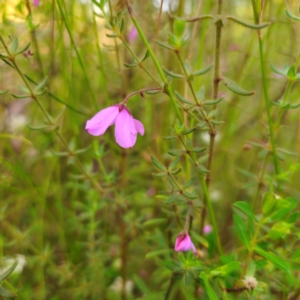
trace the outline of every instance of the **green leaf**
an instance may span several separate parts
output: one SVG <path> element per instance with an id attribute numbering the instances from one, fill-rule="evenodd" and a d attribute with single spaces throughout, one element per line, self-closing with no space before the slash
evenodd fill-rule
<path id="1" fill-rule="evenodd" d="M 251 218 L 257 221 L 256 216 L 255 216 L 249 203 L 244 201 L 238 201 L 233 204 L 233 205 L 241 210 Z"/>
<path id="2" fill-rule="evenodd" d="M 163 137 L 164 140 L 172 140 L 177 138 L 177 136 L 166 136 L 168 137 Z"/>
<path id="3" fill-rule="evenodd" d="M 199 70 L 197 70 L 194 72 L 193 73 L 194 76 L 197 76 L 202 75 L 206 73 L 211 70 L 212 66 L 213 65 L 210 65 L 206 67 Z"/>
<path id="4" fill-rule="evenodd" d="M 191 128 L 186 130 L 182 132 L 182 135 L 186 135 L 193 132 L 193 130 L 194 132 L 196 128 L 194 127 L 195 128 Z"/>
<path id="5" fill-rule="evenodd" d="M 32 96 L 30 95 L 21 95 L 11 94 L 12 96 L 13 97 L 17 99 L 20 99 L 29 98 Z"/>
<path id="6" fill-rule="evenodd" d="M 233 92 L 240 95 L 245 96 L 250 96 L 256 93 L 254 92 L 256 91 L 247 91 L 242 88 L 237 84 L 235 82 L 228 78 L 223 77 L 223 80 L 226 87 Z"/>
<path id="7" fill-rule="evenodd" d="M 159 169 L 163 171 L 167 171 L 167 168 L 155 158 L 152 156 L 151 155 L 151 159 L 154 165 Z"/>
<path id="8" fill-rule="evenodd" d="M 124 18 L 122 18 L 120 24 L 120 33 L 123 33 L 125 27 L 125 23 Z"/>
<path id="9" fill-rule="evenodd" d="M 109 38 L 116 38 L 119 36 L 116 34 L 107 34 L 105 35 Z"/>
<path id="10" fill-rule="evenodd" d="M 0 91 L 0 95 L 2 95 L 6 94 L 9 90 L 4 90 L 6 91 Z"/>
<path id="11" fill-rule="evenodd" d="M 153 251 L 152 251 L 146 254 L 145 257 L 147 259 L 162 255 L 166 255 L 170 254 L 173 250 L 174 249 L 161 249 Z"/>
<path id="12" fill-rule="evenodd" d="M 279 222 L 273 225 L 270 231 L 268 231 L 268 234 L 271 238 L 276 239 L 281 238 L 285 238 L 286 235 L 291 233 L 291 230 L 290 230 L 293 226 L 293 224 L 291 223 L 289 223 L 282 221 Z"/>
<path id="13" fill-rule="evenodd" d="M 24 52 L 29 49 L 29 48 L 31 44 L 31 42 L 28 43 L 28 44 L 16 53 L 16 54 L 20 54 Z"/>
<path id="14" fill-rule="evenodd" d="M 12 44 L 10 48 L 10 52 L 13 54 L 15 54 L 16 51 L 18 47 L 18 39 L 16 36 L 13 40 Z"/>
<path id="15" fill-rule="evenodd" d="M 149 56 L 150 54 L 148 50 L 147 50 L 142 60 L 141 59 L 142 62 L 146 60 Z"/>
<path id="16" fill-rule="evenodd" d="M 165 73 L 169 76 L 175 78 L 179 78 L 181 79 L 185 78 L 182 74 L 178 74 L 170 71 L 165 68 L 162 68 Z"/>
<path id="17" fill-rule="evenodd" d="M 219 300 L 219 299 L 215 293 L 208 279 L 208 277 L 206 273 L 202 272 L 199 277 L 202 279 L 204 284 L 205 290 L 210 300 Z"/>
<path id="18" fill-rule="evenodd" d="M 209 169 L 208 171 L 203 165 L 199 165 L 197 168 L 200 172 L 205 174 L 208 173 L 209 173 Z"/>
<path id="19" fill-rule="evenodd" d="M 141 225 L 144 227 L 151 226 L 155 225 L 156 226 L 166 223 L 168 220 L 165 218 L 153 218 L 155 219 L 151 219 L 146 221 Z"/>
<path id="20" fill-rule="evenodd" d="M 171 163 L 169 167 L 170 170 L 172 170 L 176 167 L 179 162 L 181 157 L 179 156 L 175 157 L 175 158 Z"/>
<path id="21" fill-rule="evenodd" d="M 220 98 L 213 100 L 208 100 L 203 102 L 203 105 L 214 105 L 218 103 L 223 100 L 223 97 L 220 97 Z"/>
<path id="22" fill-rule="evenodd" d="M 171 150 L 167 152 L 169 154 L 173 156 L 179 156 L 187 152 L 184 150 Z"/>
<path id="23" fill-rule="evenodd" d="M 15 269 L 18 264 L 18 261 L 14 261 L 16 262 L 8 269 L 0 275 L 0 281 L 2 281 L 6 279 Z"/>
<path id="24" fill-rule="evenodd" d="M 166 173 L 152 173 L 152 175 L 156 178 L 162 178 L 166 176 Z"/>
<path id="25" fill-rule="evenodd" d="M 224 121 L 222 121 L 211 119 L 210 122 L 214 125 L 219 125 L 224 124 Z"/>
<path id="26" fill-rule="evenodd" d="M 193 193 L 193 194 L 186 191 L 184 191 L 183 194 L 185 197 L 192 200 L 197 198 L 197 194 L 195 193 Z"/>
<path id="27" fill-rule="evenodd" d="M 233 272 L 239 272 L 240 274 L 241 270 L 240 263 L 237 261 L 233 261 L 235 262 L 231 262 L 219 267 L 218 267 L 210 272 L 211 276 L 217 277 L 218 276 L 224 277 Z"/>
<path id="28" fill-rule="evenodd" d="M 287 70 L 290 68 L 287 66 L 282 70 L 279 69 L 272 64 L 270 64 L 270 66 L 273 72 L 279 75 L 285 76 L 286 78 L 287 74 Z"/>
<path id="29" fill-rule="evenodd" d="M 300 21 L 300 17 L 298 17 L 290 12 L 286 9 L 285 8 L 285 12 L 287 16 L 291 19 L 296 21 Z"/>
<path id="30" fill-rule="evenodd" d="M 0 287 L 0 296 L 10 299 L 14 299 L 18 296 L 16 294 L 8 290 L 3 288 L 4 287 Z"/>
<path id="31" fill-rule="evenodd" d="M 207 240 L 202 236 L 194 232 L 192 232 L 191 235 L 193 240 L 197 241 L 202 244 L 205 248 L 208 248 L 209 246 L 209 244 Z"/>
<path id="32" fill-rule="evenodd" d="M 184 183 L 183 188 L 186 189 L 188 188 L 195 182 L 196 176 L 194 176 L 186 182 Z"/>
<path id="33" fill-rule="evenodd" d="M 18 87 L 21 92 L 25 93 L 30 95 L 30 92 L 27 87 L 24 87 L 20 85 Z"/>
<path id="34" fill-rule="evenodd" d="M 195 103 L 185 98 L 176 91 L 175 92 L 175 96 L 180 100 L 185 103 L 189 104 L 190 105 L 195 105 Z"/>
<path id="35" fill-rule="evenodd" d="M 176 169 L 172 171 L 170 171 L 170 174 L 175 175 L 176 175 L 181 172 L 182 169 L 180 168 L 178 169 Z"/>
<path id="36" fill-rule="evenodd" d="M 36 130 L 35 131 L 47 129 L 50 130 L 48 129 L 52 130 L 56 129 L 58 126 L 49 125 L 45 124 L 37 126 L 35 126 L 27 125 L 28 128 L 32 130 Z"/>
<path id="37" fill-rule="evenodd" d="M 174 52 L 174 48 L 171 46 L 169 46 L 169 45 L 159 41 L 156 41 L 156 43 L 160 46 L 169 50 L 173 50 Z"/>
<path id="38" fill-rule="evenodd" d="M 189 149 L 190 152 L 197 153 L 201 153 L 206 150 L 205 146 L 204 148 L 195 148 Z"/>
<path id="39" fill-rule="evenodd" d="M 289 69 L 287 73 L 287 78 L 290 80 L 295 80 L 296 74 L 295 68 L 293 64 Z"/>
<path id="40" fill-rule="evenodd" d="M 123 65 L 128 68 L 133 68 L 138 66 L 138 64 L 136 63 L 129 64 L 125 63 Z"/>
<path id="41" fill-rule="evenodd" d="M 69 156 L 69 153 L 67 152 L 58 152 L 51 150 L 51 153 L 55 156 L 60 157 L 64 157 Z"/>
<path id="42" fill-rule="evenodd" d="M 248 235 L 246 226 L 245 225 L 243 220 L 236 214 L 234 214 L 233 217 L 234 222 L 235 226 L 235 228 L 239 237 L 242 242 L 247 248 L 248 249 L 250 248 L 250 244 Z"/>
<path id="43" fill-rule="evenodd" d="M 228 16 L 226 16 L 226 18 L 235 22 L 243 26 L 253 29 L 261 29 L 266 27 L 270 25 L 271 23 L 254 24 L 247 23 L 241 20 L 234 17 Z"/>
<path id="44" fill-rule="evenodd" d="M 150 293 L 150 289 L 147 286 L 143 280 L 139 275 L 135 274 L 133 274 L 133 279 L 136 285 L 141 292 L 145 295 L 149 294 Z"/>
<path id="45" fill-rule="evenodd" d="M 180 37 L 184 34 L 185 30 L 186 21 L 181 19 L 175 19 L 173 25 L 174 30 L 174 34 L 179 37 Z"/>
<path id="46" fill-rule="evenodd" d="M 262 210 L 262 212 L 264 216 L 268 216 L 276 210 L 276 198 L 274 194 L 270 192 L 269 192 L 267 193 L 266 193 L 263 199 Z"/>
<path id="47" fill-rule="evenodd" d="M 285 216 L 297 206 L 298 202 L 296 199 L 288 197 L 289 198 L 281 199 L 277 199 L 276 202 L 276 211 L 270 215 L 268 219 L 265 221 L 269 221 L 272 222 L 276 220 L 281 219 Z"/>
<path id="48" fill-rule="evenodd" d="M 271 262 L 276 266 L 283 271 L 288 274 L 290 274 L 290 267 L 286 260 L 272 253 L 266 251 L 257 246 L 253 248 L 257 253 Z"/>
<path id="49" fill-rule="evenodd" d="M 39 82 L 35 88 L 36 91 L 38 91 L 43 88 L 46 84 L 48 79 L 47 75 L 40 83 Z"/>

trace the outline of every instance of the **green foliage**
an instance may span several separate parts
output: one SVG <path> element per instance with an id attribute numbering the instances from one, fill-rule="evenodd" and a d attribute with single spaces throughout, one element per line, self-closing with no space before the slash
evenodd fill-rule
<path id="1" fill-rule="evenodd" d="M 300 253 L 299 248 L 299 107 L 299 50 L 291 36 L 297 36 L 298 6 L 291 0 L 287 11 L 283 3 L 265 1 L 263 12 L 258 2 L 240 4 L 238 10 L 229 3 L 189 0 L 161 11 L 154 1 L 110 1 L 106 0 L 80 1 L 41 1 L 37 7 L 29 1 L 5 1 L 0 4 L 1 19 L 0 60 L 1 77 L 0 88 L 0 199 L 1 232 L 0 237 L 0 298 L 17 299 L 127 299 L 202 299 L 206 300 L 291 299 L 298 298 Z M 119 148 L 111 126 L 100 136 L 90 136 L 85 129 L 86 122 L 100 110 L 125 100 L 132 116 L 144 124 L 145 132 L 131 149 Z M 174 252 L 175 239 L 181 232 L 188 233 L 195 248 L 185 252 Z M 15 261 L 21 254 L 27 258 L 24 265 Z M 247 286 L 247 277 L 252 277 L 255 287 Z M 141 97 L 125 98 L 138 93 Z"/>

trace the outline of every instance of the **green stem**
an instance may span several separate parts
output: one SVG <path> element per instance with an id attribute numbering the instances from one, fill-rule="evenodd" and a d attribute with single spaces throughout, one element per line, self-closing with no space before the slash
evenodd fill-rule
<path id="1" fill-rule="evenodd" d="M 11 54 L 4 41 L 0 33 L 0 40 L 6 50 L 7 53 L 9 57 L 9 60 L 22 79 L 23 81 L 30 93 L 30 97 L 35 101 L 41 110 L 50 126 L 55 124 L 52 119 L 47 112 L 29 84 L 23 73 L 21 71 L 18 65 L 15 60 L 15 57 Z M 65 147 L 67 151 L 70 156 L 75 156 L 75 160 L 79 168 L 85 176 L 86 178 L 90 180 L 97 190 L 101 193 L 103 193 L 103 189 L 102 188 L 86 171 L 78 158 L 73 152 L 64 138 L 58 130 L 56 128 L 55 132 L 58 137 Z"/>
<path id="2" fill-rule="evenodd" d="M 63 10 L 61 6 L 60 0 L 56 0 L 57 3 L 59 8 L 60 13 L 62 17 L 63 21 L 65 25 L 70 38 L 72 46 L 74 49 L 76 53 L 77 58 L 80 66 L 81 67 L 85 77 L 86 83 L 91 94 L 93 101 L 95 109 L 98 110 L 99 108 L 98 104 L 89 79 L 87 75 L 86 69 L 75 42 L 69 25 L 65 16 Z"/>
<path id="3" fill-rule="evenodd" d="M 250 243 L 250 247 L 243 270 L 236 284 L 236 286 L 237 288 L 240 284 L 242 279 L 245 275 L 249 264 L 254 250 L 254 248 L 257 242 L 257 238 L 260 231 L 260 229 L 263 224 L 264 219 L 263 219 L 257 224 L 256 229 L 253 238 L 252 238 Z"/>
<path id="4" fill-rule="evenodd" d="M 220 79 L 220 46 L 221 42 L 222 26 L 223 26 L 221 17 L 222 11 L 223 0 L 218 0 L 218 4 L 217 13 L 220 17 L 220 18 L 216 23 L 215 47 L 214 53 L 215 53 L 214 71 L 213 82 L 213 99 L 218 99 L 218 91 Z M 213 156 L 215 141 L 216 132 L 215 130 L 215 126 L 213 126 L 213 130 L 209 131 L 210 138 L 208 156 L 207 166 L 206 167 L 208 171 L 205 181 L 207 189 L 209 187 L 211 180 L 211 176 Z M 202 210 L 201 217 L 200 229 L 200 233 L 202 236 L 204 227 L 206 215 L 206 205 L 208 205 L 208 201 L 205 195 L 204 200 L 204 206 Z M 218 107 L 216 104 L 212 106 L 214 110 Z"/>
<path id="5" fill-rule="evenodd" d="M 126 3 L 129 14 L 140 36 L 140 37 L 148 50 L 151 57 L 162 80 L 164 84 L 164 88 L 170 98 L 177 115 L 177 116 L 182 124 L 184 122 L 183 117 L 177 106 L 176 100 L 171 89 L 169 85 L 162 69 L 153 51 L 144 34 L 136 19 L 133 14 L 132 8 L 130 2 L 126 0 Z"/>
<path id="6" fill-rule="evenodd" d="M 161 85 L 148 70 L 144 67 L 142 63 L 136 55 L 132 50 L 129 45 L 126 41 L 122 35 L 119 35 L 119 37 L 122 41 L 124 45 L 130 53 L 135 59 L 138 63 L 138 66 L 153 80 L 158 86 L 162 86 Z"/>
<path id="7" fill-rule="evenodd" d="M 122 104 L 126 104 L 129 99 L 133 96 L 137 94 L 141 94 L 148 91 L 162 91 L 162 89 L 160 88 L 145 88 L 147 89 L 143 89 L 136 91 L 135 91 L 126 96 L 122 102 Z"/>
<path id="8" fill-rule="evenodd" d="M 207 124 L 209 126 L 210 132 L 214 132 L 214 126 L 206 116 L 206 115 L 203 109 L 198 101 L 195 91 L 188 77 L 189 77 L 189 74 L 188 74 L 179 52 L 175 52 L 177 57 L 184 72 L 189 88 L 190 89 L 193 96 L 193 98 L 198 107 L 199 107 L 200 113 L 203 119 Z"/>
<path id="9" fill-rule="evenodd" d="M 267 81 L 265 65 L 263 49 L 263 43 L 262 39 L 261 30 L 257 30 L 258 34 L 259 47 L 260 61 L 262 77 L 263 90 L 264 94 L 265 103 L 267 114 L 269 132 L 271 145 L 271 151 L 273 159 L 273 163 L 275 168 L 275 172 L 277 176 L 280 172 L 279 167 L 277 159 L 277 151 L 275 145 L 275 141 L 273 129 L 273 125 L 271 115 L 271 105 L 268 93 Z M 256 24 L 259 24 L 261 20 L 261 14 L 257 12 L 256 6 L 255 4 L 255 0 L 252 0 L 252 5 L 254 18 Z M 278 188 L 279 189 L 280 189 L 280 185 L 279 180 L 277 180 Z"/>
<path id="10" fill-rule="evenodd" d="M 208 208 L 210 217 L 212 223 L 214 239 L 217 246 L 218 254 L 222 255 L 223 252 L 219 236 L 219 232 L 215 216 L 207 186 L 205 179 L 201 172 L 198 169 L 199 179 L 200 179 L 204 195 L 204 197 L 206 200 L 206 204 Z M 195 167 L 197 167 L 198 163 L 188 149 L 181 136 L 179 139 L 183 145 L 186 150 L 187 153 L 190 157 L 193 162 Z"/>
<path id="11" fill-rule="evenodd" d="M 104 93 L 106 100 L 107 105 L 109 102 L 109 97 L 107 85 L 107 82 L 104 69 L 104 65 L 101 48 L 100 48 L 98 32 L 97 24 L 94 12 L 93 15 L 93 28 L 95 37 L 96 45 L 98 56 L 99 61 L 100 65 L 101 77 L 100 84 Z"/>

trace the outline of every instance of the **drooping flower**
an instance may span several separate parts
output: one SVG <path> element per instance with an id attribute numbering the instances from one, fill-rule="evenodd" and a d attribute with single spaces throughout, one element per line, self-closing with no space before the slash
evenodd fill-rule
<path id="1" fill-rule="evenodd" d="M 39 0 L 33 0 L 34 7 L 35 6 L 39 6 Z"/>
<path id="2" fill-rule="evenodd" d="M 138 133 L 144 136 L 144 128 L 143 124 L 139 121 L 133 118 L 127 107 L 123 104 L 116 104 L 100 111 L 90 120 L 87 121 L 85 129 L 92 135 L 97 136 L 104 134 L 108 127 L 115 124 L 115 137 L 117 142 L 121 147 L 125 148 L 129 148 L 135 145 Z"/>
<path id="3" fill-rule="evenodd" d="M 185 232 L 182 232 L 177 236 L 175 244 L 175 250 L 176 252 L 183 251 L 187 251 L 191 250 L 195 253 L 196 253 L 196 249 L 194 245 L 191 240 L 190 236 Z"/>

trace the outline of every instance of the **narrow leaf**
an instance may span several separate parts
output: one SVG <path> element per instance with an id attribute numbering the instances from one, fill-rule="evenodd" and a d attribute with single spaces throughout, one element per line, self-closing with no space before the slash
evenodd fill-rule
<path id="1" fill-rule="evenodd" d="M 230 79 L 223 77 L 224 83 L 227 88 L 233 92 L 240 95 L 245 96 L 250 96 L 256 93 L 254 92 L 256 91 L 247 91 L 240 87 L 240 86 Z"/>
<path id="2" fill-rule="evenodd" d="M 18 264 L 18 261 L 14 261 L 16 262 L 8 269 L 0 275 L 0 281 L 2 281 L 6 279 L 15 269 Z"/>
<path id="3" fill-rule="evenodd" d="M 28 43 L 28 44 L 16 53 L 17 54 L 23 53 L 24 52 L 29 49 L 29 48 L 31 44 L 31 42 Z"/>
<path id="4" fill-rule="evenodd" d="M 179 156 L 175 157 L 175 158 L 171 163 L 169 167 L 170 170 L 172 170 L 176 167 L 179 162 L 181 157 Z"/>
<path id="5" fill-rule="evenodd" d="M 211 286 L 206 273 L 202 272 L 200 275 L 200 277 L 203 281 L 205 289 L 206 292 L 210 300 L 217 300 L 219 299 L 215 293 L 212 287 L 213 286 Z"/>
<path id="6" fill-rule="evenodd" d="M 243 26 L 253 29 L 261 29 L 266 27 L 270 25 L 271 23 L 254 24 L 251 24 L 243 21 L 234 17 L 228 16 L 226 18 L 235 22 Z"/>
<path id="7" fill-rule="evenodd" d="M 250 244 L 248 235 L 246 226 L 245 225 L 243 220 L 236 214 L 234 214 L 233 217 L 234 222 L 235 226 L 235 228 L 239 237 L 242 242 L 248 249 L 250 248 Z"/>
<path id="8" fill-rule="evenodd" d="M 287 16 L 291 19 L 296 21 L 300 21 L 300 17 L 298 17 L 287 10 L 285 8 L 285 12 Z"/>
<path id="9" fill-rule="evenodd" d="M 183 102 L 191 105 L 195 105 L 192 101 L 188 100 L 181 95 L 176 91 L 175 90 L 175 94 L 177 98 Z"/>
<path id="10" fill-rule="evenodd" d="M 165 68 L 162 68 L 165 73 L 169 76 L 175 78 L 182 78 L 180 79 L 186 78 L 181 74 L 175 73 L 170 71 Z"/>
<path id="11" fill-rule="evenodd" d="M 251 218 L 257 221 L 256 216 L 255 216 L 249 203 L 244 201 L 238 201 L 233 204 L 233 205 L 241 210 Z"/>
<path id="12" fill-rule="evenodd" d="M 287 74 L 287 70 L 283 69 L 285 70 L 281 70 L 276 67 L 272 64 L 270 64 L 270 66 L 273 72 L 279 75 L 286 76 Z"/>
<path id="13" fill-rule="evenodd" d="M 15 54 L 16 51 L 18 47 L 18 39 L 19 38 L 15 37 L 10 48 L 10 52 L 13 54 Z"/>
<path id="14" fill-rule="evenodd" d="M 154 165 L 159 169 L 163 171 L 167 171 L 167 168 L 155 158 L 152 156 L 151 155 L 151 159 Z"/>
<path id="15" fill-rule="evenodd" d="M 174 50 L 174 48 L 162 42 L 158 41 L 155 42 L 160 46 L 169 50 Z"/>
<path id="16" fill-rule="evenodd" d="M 290 267 L 288 263 L 282 258 L 272 253 L 266 251 L 257 246 L 253 249 L 259 254 L 271 262 L 276 266 L 283 271 L 288 274 L 290 274 Z"/>
<path id="17" fill-rule="evenodd" d="M 194 72 L 193 73 L 194 76 L 197 76 L 202 75 L 206 73 L 211 70 L 212 66 L 213 65 L 210 65 L 202 69 L 198 70 Z"/>

